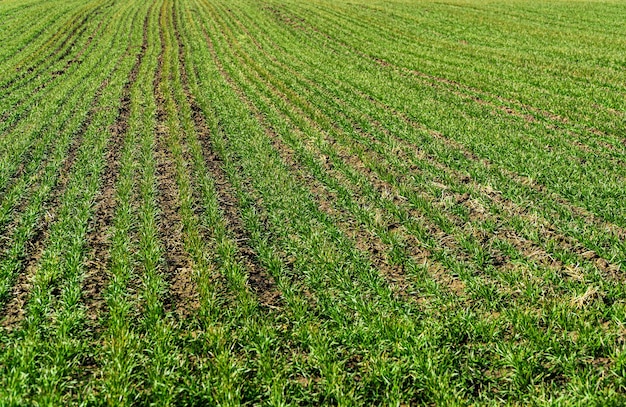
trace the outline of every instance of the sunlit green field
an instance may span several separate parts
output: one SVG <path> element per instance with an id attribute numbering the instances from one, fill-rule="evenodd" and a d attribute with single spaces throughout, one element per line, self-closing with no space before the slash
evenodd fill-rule
<path id="1" fill-rule="evenodd" d="M 179 406 L 294 405 L 499 405 L 618 406 L 626 404 L 626 7 L 624 1 L 339 0 L 0 0 L 0 406 L 123 405 L 174 405 Z"/>

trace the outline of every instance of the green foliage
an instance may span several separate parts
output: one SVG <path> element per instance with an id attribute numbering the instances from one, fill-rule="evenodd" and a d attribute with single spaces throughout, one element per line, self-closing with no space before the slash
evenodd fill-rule
<path id="1" fill-rule="evenodd" d="M 624 357 L 626 297 L 621 269 L 626 268 L 626 195 L 624 9 L 620 2 L 424 1 L 237 0 L 67 1 L 0 1 L 0 306 L 0 405 L 622 405 L 626 403 Z"/>

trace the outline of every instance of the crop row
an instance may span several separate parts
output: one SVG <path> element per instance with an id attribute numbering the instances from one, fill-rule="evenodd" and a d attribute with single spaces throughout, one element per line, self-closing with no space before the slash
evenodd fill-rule
<path id="1" fill-rule="evenodd" d="M 625 292 L 621 271 L 626 265 L 623 72 L 617 52 L 623 14 L 611 2 L 587 10 L 555 4 L 507 2 L 507 14 L 494 4 L 468 3 L 246 1 L 190 0 L 47 2 L 0 1 L 0 71 L 0 218 L 0 404 L 161 404 L 165 405 L 318 404 L 354 405 L 543 403 L 617 405 L 623 402 Z"/>

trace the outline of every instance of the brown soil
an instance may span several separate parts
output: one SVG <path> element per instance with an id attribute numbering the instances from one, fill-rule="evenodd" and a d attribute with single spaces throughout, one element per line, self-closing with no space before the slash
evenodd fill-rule
<path id="1" fill-rule="evenodd" d="M 239 257 L 246 268 L 250 287 L 257 297 L 262 305 L 273 307 L 279 305 L 281 296 L 274 280 L 261 265 L 254 251 L 247 243 L 250 238 L 242 220 L 236 195 L 221 164 L 221 159 L 215 152 L 212 145 L 210 131 L 202 112 L 189 88 L 189 80 L 185 64 L 181 39 L 177 24 L 176 16 L 174 16 L 174 29 L 179 47 L 179 59 L 181 67 L 181 76 L 184 90 L 191 108 L 196 132 L 203 149 L 206 166 L 212 176 L 218 197 L 219 206 L 229 230 L 232 234 L 239 249 Z M 219 64 L 209 37 L 204 33 L 215 61 Z M 223 76 L 230 80 L 222 66 L 218 65 Z"/>
<path id="2" fill-rule="evenodd" d="M 176 173 L 171 164 L 175 162 L 173 156 L 167 147 L 165 140 L 168 136 L 168 129 L 160 123 L 156 128 L 157 140 L 155 156 L 157 164 L 157 180 L 159 188 L 159 193 L 157 200 L 160 208 L 159 233 L 164 246 L 165 274 L 169 283 L 169 296 L 165 301 L 166 309 L 175 311 L 178 316 L 184 319 L 199 307 L 198 291 L 193 276 L 193 263 L 183 245 L 182 220 L 179 213 L 180 206 L 179 199 L 179 190 L 176 181 Z M 159 114 L 160 120 L 165 118 Z"/>
<path id="3" fill-rule="evenodd" d="M 279 23 L 289 26 L 297 30 L 303 31 L 307 29 L 306 23 L 304 19 L 298 16 L 292 14 L 281 8 L 272 6 L 267 6 L 262 8 L 270 12 Z"/>
<path id="4" fill-rule="evenodd" d="M 28 296 L 32 287 L 32 280 L 36 272 L 39 261 L 41 257 L 48 237 L 47 232 L 50 224 L 55 214 L 50 214 L 40 222 L 37 229 L 28 244 L 27 254 L 27 258 L 24 262 L 25 266 L 19 274 L 10 294 L 10 300 L 5 307 L 4 317 L 2 320 L 2 326 L 7 329 L 12 330 L 17 328 L 24 318 L 26 309 L 25 309 Z M 53 198 L 50 206 L 52 207 L 58 199 Z"/>
<path id="5" fill-rule="evenodd" d="M 166 309 L 173 310 L 180 318 L 185 318 L 199 308 L 199 294 L 193 274 L 193 263 L 184 247 L 183 226 L 180 214 L 179 190 L 176 180 L 175 158 L 168 147 L 169 129 L 167 125 L 168 115 L 166 109 L 166 100 L 161 88 L 163 80 L 169 80 L 163 76 L 163 59 L 166 53 L 166 48 L 162 24 L 159 32 L 161 44 L 161 51 L 158 57 L 157 70 L 153 84 L 157 106 L 156 145 L 155 157 L 157 165 L 157 179 L 159 192 L 157 199 L 160 209 L 159 233 L 164 246 L 165 273 L 169 284 L 169 296 L 165 301 Z M 161 12 L 161 19 L 164 18 L 165 9 L 163 5 Z"/>

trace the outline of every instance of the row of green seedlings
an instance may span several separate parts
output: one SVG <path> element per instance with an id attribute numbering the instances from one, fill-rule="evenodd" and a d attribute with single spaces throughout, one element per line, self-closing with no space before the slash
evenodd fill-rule
<path id="1" fill-rule="evenodd" d="M 251 358 L 234 352 L 227 338 L 237 338 L 230 331 L 235 327 L 240 329 L 247 324 L 250 338 L 239 338 L 244 343 L 258 344 L 260 337 L 268 343 L 271 325 L 259 331 L 254 319 L 258 304 L 247 289 L 245 283 L 245 268 L 237 254 L 237 244 L 227 234 L 227 228 L 218 207 L 215 186 L 204 165 L 206 158 L 203 148 L 208 147 L 199 143 L 191 116 L 189 96 L 184 89 L 181 76 L 180 44 L 173 33 L 174 27 L 171 3 L 165 3 L 161 17 L 163 52 L 160 58 L 161 77 L 170 79 L 160 82 L 157 100 L 164 96 L 161 108 L 166 115 L 167 130 L 164 142 L 176 170 L 176 178 L 179 194 L 184 238 L 187 250 L 194 262 L 197 286 L 201 297 L 198 319 L 191 327 L 193 335 L 184 351 L 196 353 L 197 361 L 193 367 L 196 377 L 183 378 L 181 393 L 191 398 L 219 404 L 238 405 L 245 396 L 241 394 L 245 378 L 241 376 L 247 371 L 241 363 Z M 201 190 L 191 191 L 190 175 L 186 170 L 186 160 L 192 161 L 193 172 L 194 184 L 202 186 Z M 200 219 L 194 216 L 193 201 L 198 198 L 206 209 Z M 217 244 L 213 250 L 209 249 L 202 230 L 210 230 Z M 224 289 L 232 292 L 236 299 L 230 300 L 219 292 Z M 220 275 L 226 280 L 222 289 L 217 282 Z M 273 357 L 265 354 L 264 363 L 269 364 Z M 271 377 L 272 369 L 265 367 L 265 375 Z M 212 253 L 211 260 L 205 257 L 207 253 Z M 235 300 L 234 308 L 227 306 Z M 211 355 L 213 360 L 206 360 L 207 355 Z"/>
<path id="2" fill-rule="evenodd" d="M 59 93 L 68 97 L 65 104 L 58 100 L 59 106 L 64 106 L 57 116 L 50 114 L 39 119 L 48 121 L 49 126 L 48 131 L 35 146 L 28 163 L 23 163 L 22 175 L 12 182 L 4 195 L 0 207 L 0 223 L 3 233 L 7 238 L 6 244 L 3 248 L 6 254 L 0 262 L 1 277 L 0 302 L 4 303 L 13 284 L 16 273 L 23 267 L 24 259 L 28 254 L 29 246 L 28 242 L 36 236 L 38 230 L 44 231 L 42 225 L 44 214 L 49 210 L 53 200 L 51 193 L 56 190 L 59 182 L 66 174 L 61 174 L 62 169 L 68 166 L 84 138 L 81 133 L 97 108 L 98 99 L 97 95 L 90 99 L 82 96 L 100 93 L 106 82 L 105 78 L 112 69 L 110 65 L 104 65 L 100 71 L 99 58 L 110 52 L 116 44 L 107 47 L 104 42 L 103 47 L 91 57 L 69 82 L 68 88 Z M 90 79 L 95 71 L 102 75 Z M 39 136 L 35 130 L 35 137 Z"/>
<path id="3" fill-rule="evenodd" d="M 383 134 L 385 143 L 390 143 L 394 144 L 393 147 L 392 158 L 393 159 L 393 154 L 397 154 L 401 147 L 407 150 L 410 150 L 410 144 L 404 143 L 400 140 L 395 139 L 387 133 Z M 459 179 L 455 184 L 463 184 L 463 177 L 454 173 L 456 172 L 439 165 L 435 165 L 433 168 L 431 164 L 430 172 L 441 174 L 442 170 L 449 172 L 451 172 Z M 402 179 L 401 174 L 405 174 L 409 170 L 408 166 L 400 164 L 399 165 L 396 159 L 395 167 L 400 167 L 402 170 L 397 173 L 391 175 L 393 177 L 385 176 L 386 179 Z M 463 211 L 459 211 L 459 215 L 463 219 L 458 219 L 453 221 L 454 224 L 462 224 L 471 219 L 472 212 L 467 210 Z M 435 183 L 436 179 L 428 179 L 426 180 L 422 177 L 413 181 L 412 184 L 420 185 L 421 184 L 429 185 L 431 183 Z M 339 109 L 333 113 L 335 117 L 342 116 L 344 111 L 352 109 L 344 104 L 340 104 Z M 372 124 L 365 121 L 361 121 L 357 123 L 348 123 L 349 126 L 358 127 L 371 128 Z M 438 196 L 445 192 L 446 187 L 443 185 L 443 192 L 441 188 L 433 188 L 435 192 L 432 194 Z M 365 146 L 367 149 L 380 151 L 380 146 L 370 144 Z M 463 198 L 467 192 L 467 187 L 466 190 L 455 193 L 456 197 Z M 315 100 L 316 95 L 307 95 L 307 100 L 311 101 Z M 411 151 L 402 151 L 404 159 L 408 155 L 410 156 Z M 298 76 L 295 71 L 292 71 L 292 77 L 296 77 Z M 442 202 L 435 201 L 434 204 L 441 206 Z M 418 163 L 416 164 L 421 164 L 421 166 L 427 165 L 430 163 Z M 416 169 L 414 163 L 411 163 L 411 168 Z M 452 187 L 457 188 L 460 186 L 458 185 L 454 185 L 453 183 Z M 442 225 L 442 226 L 449 230 L 449 226 Z M 437 213 L 434 217 L 439 217 L 443 215 L 437 215 Z M 458 207 L 465 209 L 462 205 Z M 306 92 L 306 89 L 299 92 Z M 361 151 L 360 155 L 362 156 L 363 152 Z M 387 167 L 385 164 L 381 167 Z M 431 197 L 430 199 L 431 203 L 433 200 Z M 414 175 L 414 178 L 418 176 L 419 175 Z M 380 173 L 380 169 L 376 171 Z M 276 53 L 271 54 L 276 56 Z M 386 156 L 389 156 L 388 152 Z M 484 192 L 484 189 L 480 192 Z M 452 207 L 453 210 L 456 207 Z M 543 224 L 542 227 L 546 227 Z M 351 131 L 352 127 L 349 128 Z M 495 221 L 498 222 L 497 218 Z M 414 159 L 416 157 L 411 157 Z M 579 258 L 574 258 L 577 260 Z M 450 181 L 445 182 L 449 183 Z"/>
<path id="4" fill-rule="evenodd" d="M 161 230 L 166 220 L 163 215 L 161 174 L 159 173 L 164 152 L 161 127 L 155 93 L 162 84 L 162 63 L 160 54 L 159 23 L 163 4 L 155 3 L 149 5 L 144 25 L 144 53 L 137 68 L 136 80 L 130 85 L 130 102 L 127 133 L 123 136 L 118 181 L 115 186 L 117 206 L 110 238 L 110 264 L 111 278 L 105 294 L 108 309 L 102 343 L 97 343 L 93 351 L 99 353 L 96 370 L 92 378 L 103 378 L 88 386 L 96 387 L 95 394 L 101 394 L 110 402 L 125 404 L 158 402 L 169 404 L 182 395 L 177 386 L 182 380 L 191 381 L 190 375 L 184 376 L 186 360 L 179 350 L 180 333 L 176 321 L 168 311 L 166 304 L 168 290 L 166 255 Z M 98 345 L 105 345 L 101 350 Z"/>
<path id="5" fill-rule="evenodd" d="M 72 31 L 64 31 L 67 27 L 77 22 L 73 18 L 83 10 L 76 8 L 76 3 L 69 2 L 60 7 L 53 7 L 49 4 L 43 3 L 37 8 L 27 8 L 12 18 L 3 11 L 3 34 L 13 33 L 18 35 L 10 35 L 3 39 L 5 46 L 2 50 L 0 66 L 4 69 L 12 69 L 3 80 L 1 87 L 5 89 L 8 84 L 13 83 L 17 78 L 27 74 L 29 70 L 37 68 L 34 64 L 26 64 L 30 61 L 37 60 L 41 63 L 45 61 L 41 52 L 48 52 L 47 56 L 52 55 L 51 51 L 58 41 L 59 46 L 63 38 L 67 37 Z M 34 23 L 25 27 L 24 21 L 31 18 Z M 47 32 L 45 28 L 52 28 L 53 30 Z M 88 9 L 92 5 L 87 5 Z"/>
<path id="6" fill-rule="evenodd" d="M 624 226 L 621 214 L 622 208 L 617 204 L 618 196 L 615 192 L 623 189 L 621 181 L 624 177 L 623 166 L 611 164 L 620 156 L 613 152 L 607 153 L 614 158 L 607 160 L 597 160 L 597 153 L 581 150 L 574 146 L 557 130 L 543 127 L 540 123 L 527 123 L 523 118 L 512 118 L 501 112 L 497 121 L 490 117 L 493 113 L 486 107 L 476 103 L 470 96 L 461 99 L 453 93 L 443 98 L 445 94 L 427 84 L 419 87 L 417 92 L 430 94 L 434 102 L 417 97 L 414 79 L 398 77 L 394 82 L 398 88 L 401 83 L 406 83 L 408 88 L 389 93 L 386 88 L 367 92 L 401 110 L 412 106 L 411 114 L 419 121 L 461 141 L 471 146 L 471 150 L 481 156 L 500 161 L 496 163 L 503 167 L 518 166 L 512 169 L 519 174 L 529 174 L 531 179 L 535 178 L 552 192 L 579 203 L 610 221 Z M 449 111 L 457 110 L 461 105 L 466 116 L 471 114 L 471 122 L 461 115 L 445 122 L 432 121 L 434 117 L 431 112 L 438 111 L 449 116 Z M 614 135 L 611 143 L 622 149 L 621 137 Z M 365 69 L 378 71 L 379 67 L 372 60 Z M 528 126 L 532 126 L 534 135 L 532 138 L 527 136 Z M 360 87 L 372 87 L 370 82 L 361 82 Z M 597 139 L 597 134 L 589 134 L 587 138 Z M 449 101 L 445 107 L 438 106 L 447 100 Z M 588 190 L 588 194 L 580 194 L 580 190 Z M 484 139 L 489 139 L 492 143 L 484 143 Z M 507 136 L 493 137 L 504 133 Z M 535 145 L 531 152 L 529 145 Z M 339 47 L 338 52 L 346 50 Z M 321 39 L 327 42 L 327 37 Z M 354 63 L 359 63 L 360 57 Z M 520 157 L 514 160 L 510 157 Z"/>
<path id="7" fill-rule="evenodd" d="M 27 118 L 16 127 L 12 133 L 3 138 L 4 146 L 2 163 L 0 167 L 0 199 L 2 199 L 0 214 L 0 225 L 4 227 L 16 208 L 17 202 L 42 174 L 41 169 L 46 157 L 53 155 L 56 147 L 63 146 L 63 142 L 56 144 L 51 141 L 57 139 L 58 134 L 67 134 L 68 129 L 77 128 L 88 110 L 91 101 L 74 92 L 88 77 L 91 64 L 73 72 L 64 85 L 50 90 L 48 102 Z"/>
<path id="8" fill-rule="evenodd" d="M 134 228 L 131 222 L 137 210 L 127 203 L 120 206 L 116 218 L 112 243 L 112 269 L 115 276 L 109 301 L 111 310 L 110 330 L 107 334 L 114 345 L 103 355 L 105 384 L 105 391 L 109 400 L 169 400 L 173 397 L 207 398 L 236 404 L 237 397 L 232 396 L 233 390 L 227 385 L 231 375 L 239 370 L 229 355 L 229 348 L 218 345 L 227 335 L 214 320 L 224 311 L 220 307 L 223 300 L 216 297 L 211 265 L 205 257 L 209 251 L 201 237 L 196 218 L 192 210 L 192 193 L 184 159 L 181 133 L 190 137 L 189 145 L 194 161 L 194 172 L 201 180 L 203 201 L 207 207 L 205 228 L 215 228 L 222 223 L 215 236 L 219 243 L 216 250 L 231 283 L 237 288 L 238 296 L 246 307 L 238 308 L 238 313 L 250 313 L 254 304 L 245 290 L 242 268 L 233 257 L 233 243 L 225 234 L 225 228 L 219 214 L 214 188 L 204 169 L 202 148 L 194 137 L 189 105 L 182 103 L 180 112 L 175 100 L 184 100 L 177 67 L 173 67 L 177 61 L 170 30 L 164 29 L 168 16 L 165 2 L 160 8 L 159 21 L 154 14 L 149 22 L 151 27 L 161 26 L 158 41 L 155 27 L 150 29 L 149 44 L 161 42 L 161 52 L 155 60 L 155 48 L 151 47 L 137 83 L 149 83 L 149 77 L 156 71 L 154 84 L 156 96 L 151 96 L 151 86 L 137 85 L 132 100 L 150 100 L 148 109 L 142 110 L 137 104 L 132 108 L 128 140 L 122 156 L 121 174 L 118 189 L 118 202 L 132 201 L 132 147 L 137 137 L 141 138 L 142 151 L 139 165 L 143 170 L 139 176 L 139 218 L 143 221 Z M 164 261 L 166 256 L 157 242 L 159 233 L 157 225 L 172 219 L 157 219 L 154 202 L 159 201 L 157 189 L 164 174 L 155 175 L 154 148 L 159 169 L 169 164 L 175 167 L 181 207 L 180 213 L 182 220 L 187 249 L 194 260 L 194 269 L 202 299 L 199 324 L 185 339 L 191 341 L 190 347 L 201 346 L 206 353 L 215 355 L 217 363 L 202 367 L 207 363 L 205 355 L 199 355 L 201 364 L 196 367 L 196 376 L 200 375 L 203 380 L 192 377 L 181 353 L 178 335 L 184 335 L 177 330 L 171 315 L 165 315 L 162 299 L 167 270 Z M 139 233 L 138 261 L 147 290 L 142 293 L 145 310 L 139 333 L 133 331 L 131 322 L 140 316 L 128 314 L 134 308 L 125 295 L 129 283 L 136 277 L 131 248 L 133 233 Z M 140 131 L 157 127 L 157 140 L 150 131 Z M 179 98 L 171 98 L 172 86 Z M 132 341 L 142 337 L 141 332 L 145 332 L 146 340 Z M 118 342 L 119 337 L 129 337 L 128 341 Z M 164 169 L 172 178 L 172 170 Z M 159 122 L 153 121 L 155 113 Z M 152 253 L 145 257 L 140 253 Z M 140 136 L 131 136 L 138 131 Z M 167 158 L 170 163 L 162 162 Z"/>
<path id="9" fill-rule="evenodd" d="M 49 227 L 44 248 L 31 276 L 29 296 L 25 306 L 26 316 L 10 331 L 3 332 L 2 375 L 2 399 L 13 405 L 36 401 L 41 404 L 56 405 L 67 403 L 77 396 L 76 378 L 81 376 L 85 364 L 90 356 L 85 350 L 89 348 L 92 333 L 85 329 L 85 310 L 82 304 L 82 287 L 86 272 L 86 246 L 87 226 L 92 213 L 94 199 L 99 190 L 110 133 L 101 129 L 108 129 L 115 121 L 125 80 L 133 62 L 133 56 L 125 54 L 128 39 L 127 30 L 134 30 L 135 8 L 128 4 L 120 8 L 115 15 L 118 26 L 110 27 L 98 41 L 97 51 L 87 56 L 84 65 L 92 75 L 84 91 L 93 94 L 98 83 L 108 78 L 99 95 L 99 109 L 87 110 L 91 113 L 90 123 L 81 136 L 83 141 L 77 147 L 75 162 L 69 170 L 67 186 L 60 197 L 55 220 Z M 107 63 L 102 63 L 104 53 L 110 57 Z"/>
<path id="10" fill-rule="evenodd" d="M 158 47 L 157 21 L 159 8 L 157 2 L 152 2 L 143 12 L 142 53 L 135 66 L 136 76 L 129 86 L 129 109 L 127 128 L 120 141 L 123 145 L 120 155 L 119 177 L 115 187 L 115 215 L 110 236 L 110 277 L 105 296 L 108 308 L 102 343 L 103 349 L 99 349 L 98 370 L 94 377 L 103 379 L 96 384 L 97 393 L 101 393 L 108 401 L 128 405 L 134 400 L 145 400 L 147 391 L 159 380 L 154 374 L 154 369 L 148 369 L 150 358 L 148 349 L 153 350 L 154 362 L 160 362 L 159 354 L 162 344 L 153 342 L 154 337 L 168 328 L 163 320 L 162 297 L 165 287 L 159 271 L 162 265 L 162 251 L 158 235 L 158 215 L 156 173 L 154 154 L 156 109 L 154 100 L 153 81 L 157 63 Z"/>
<path id="11" fill-rule="evenodd" d="M 228 66 L 230 66 L 234 65 L 232 64 L 230 65 Z"/>
<path id="12" fill-rule="evenodd" d="M 300 390 L 303 386 L 293 374 L 288 375 L 287 389 L 297 396 L 316 401 L 321 397 L 350 400 L 361 397 L 376 397 L 370 390 L 381 385 L 379 371 L 369 372 L 369 360 L 362 364 L 352 361 L 350 373 L 354 374 L 355 367 L 362 382 L 355 386 L 341 369 L 353 357 L 358 360 L 368 341 L 377 343 L 385 349 L 383 337 L 392 332 L 405 339 L 420 324 L 409 316 L 417 306 L 392 298 L 391 292 L 364 257 L 334 225 L 334 221 L 311 205 L 310 193 L 294 182 L 259 125 L 247 115 L 248 108 L 228 86 L 228 82 L 218 70 L 211 73 L 217 81 L 215 85 L 205 89 L 226 88 L 217 98 L 230 104 L 213 114 L 223 115 L 239 111 L 240 120 L 219 120 L 226 134 L 254 134 L 244 139 L 229 137 L 227 146 L 234 156 L 224 162 L 228 171 L 235 180 L 250 171 L 243 193 L 256 195 L 257 206 L 261 201 L 267 212 L 265 222 L 272 237 L 269 242 L 281 257 L 291 264 L 292 275 L 288 275 L 293 282 L 296 294 L 302 297 L 304 307 L 313 307 L 314 311 L 303 314 L 286 301 L 285 309 L 294 314 L 294 341 L 306 341 L 313 353 L 303 358 L 310 368 L 319 369 L 321 378 L 314 378 L 306 384 L 307 392 Z M 405 378 L 403 369 L 413 368 L 408 359 L 389 364 L 400 369 L 391 381 L 390 388 L 395 389 L 386 395 L 392 400 L 402 399 L 400 382 Z M 203 30 L 206 35 L 219 35 L 216 26 L 190 33 L 186 38 L 196 38 Z M 193 47 L 192 59 L 201 60 L 207 51 L 199 44 Z M 384 367 L 387 355 L 367 355 Z M 386 322 L 380 320 L 391 309 L 396 310 L 395 317 Z M 445 346 L 440 354 L 426 352 L 434 359 L 445 359 Z M 346 331 L 344 324 L 355 320 L 356 329 Z M 324 364 L 317 366 L 314 355 L 324 355 Z M 332 391 L 317 387 L 320 382 L 331 385 Z M 288 182 L 290 187 L 287 191 L 278 186 Z M 245 132 L 237 128 L 242 123 L 247 123 Z M 220 136 L 220 127 L 215 123 L 216 128 L 213 133 Z M 409 348 L 415 344 L 409 339 L 404 343 Z M 416 379 L 426 381 L 430 376 L 426 374 Z M 199 103 L 212 97 L 198 97 Z M 451 357 L 445 362 L 454 364 L 455 358 Z M 441 389 L 428 389 L 440 395 Z M 403 396 L 410 399 L 415 393 Z M 316 336 L 324 329 L 324 336 Z M 209 42 L 216 43 L 215 39 L 208 38 Z M 443 332 L 434 332 L 434 338 Z M 445 397 L 455 398 L 449 392 Z M 335 242 L 330 246 L 328 238 Z M 212 20 L 204 18 L 207 24 Z M 449 316 L 454 319 L 454 311 Z"/>
<path id="13" fill-rule="evenodd" d="M 620 117 L 614 109 L 621 103 L 615 92 L 622 74 L 610 66 L 598 68 L 596 62 L 571 61 L 567 54 L 558 54 L 559 66 L 554 68 L 555 53 L 546 54 L 543 58 L 534 58 L 535 64 L 519 69 L 520 47 L 512 41 L 497 48 L 500 69 L 503 63 L 508 63 L 506 71 L 494 72 L 492 61 L 483 61 L 484 55 L 483 49 L 450 43 L 449 39 L 424 38 L 424 31 L 416 27 L 417 22 L 409 13 L 406 29 L 399 28 L 403 19 L 400 13 L 394 23 L 395 30 L 387 30 L 389 21 L 379 20 L 379 15 L 344 13 L 341 5 L 324 5 L 313 8 L 299 6 L 286 8 L 295 13 L 295 17 L 314 21 L 315 25 L 335 38 L 343 40 L 361 50 L 364 43 L 369 45 L 367 51 L 370 55 L 377 55 L 402 66 L 416 68 L 438 77 L 449 78 L 468 83 L 487 93 L 541 107 L 544 112 L 554 112 L 577 121 L 614 133 L 620 130 L 615 120 Z M 586 98 L 602 99 L 608 106 L 602 107 L 580 100 Z M 483 40 L 486 35 L 493 48 L 493 37 L 481 28 L 474 31 Z M 466 75 L 468 59 L 474 61 L 472 75 Z M 594 68 L 592 73 L 589 69 L 581 69 L 582 63 Z M 597 47 L 597 42 L 591 42 L 585 45 L 593 48 Z M 588 30 L 596 33 L 596 27 L 588 26 Z M 440 53 L 439 49 L 447 49 L 448 53 Z M 498 81 L 489 80 L 495 76 L 499 77 Z M 580 43 L 569 45 L 579 48 Z M 520 85 L 524 87 L 522 92 L 518 91 Z M 491 19 L 500 15 L 491 14 Z M 543 64 L 539 72 L 538 64 Z M 447 30 L 445 25 L 439 29 Z M 589 88 L 590 80 L 594 86 Z M 540 40 L 545 41 L 545 34 Z M 440 43 L 440 47 L 432 46 Z"/>
<path id="14" fill-rule="evenodd" d="M 264 32 L 268 32 L 266 31 L 268 30 L 264 31 Z M 311 100 L 311 98 L 308 99 Z M 557 277 L 558 277 L 558 276 L 557 275 Z"/>
<path id="15" fill-rule="evenodd" d="M 435 214 L 435 217 L 439 217 L 443 215 L 440 214 Z M 482 267 L 481 263 L 480 265 L 479 263 L 479 267 Z M 363 153 L 364 152 L 361 152 L 361 156 Z M 449 229 L 449 226 L 446 228 Z M 398 165 L 396 162 L 396 166 Z M 460 222 L 456 222 L 454 223 L 458 223 Z M 311 100 L 310 97 L 309 100 Z M 370 147 L 372 146 L 367 146 Z M 441 225 L 444 226 L 446 225 Z"/>
<path id="16" fill-rule="evenodd" d="M 619 249 L 619 227 L 616 234 L 615 230 L 611 231 L 613 233 L 609 234 L 609 235 L 608 239 L 605 238 L 605 241 L 599 241 L 603 243 L 604 244 L 600 245 L 597 242 L 593 245 L 591 245 L 592 248 L 596 248 L 599 246 L 601 247 L 600 248 L 609 246 L 608 247 L 612 249 L 610 250 L 615 250 L 615 248 Z M 402 123 L 399 124 L 395 124 L 394 129 L 398 128 L 403 130 L 402 131 L 402 132 L 406 132 L 407 126 L 405 122 L 404 127 L 404 129 L 400 126 Z M 615 258 L 615 254 L 610 252 L 607 255 L 605 250 L 603 254 L 603 255 L 608 258 L 612 258 L 611 259 Z M 449 157 L 451 162 L 452 161 L 457 160 L 457 158 L 458 154 L 452 155 L 448 154 L 452 157 Z M 600 222 L 598 222 L 597 228 L 601 228 L 605 226 L 607 225 Z M 544 199 L 547 203 L 549 201 L 551 197 L 544 197 Z M 361 103 L 362 106 L 366 106 L 367 108 L 368 103 Z M 469 161 L 468 157 L 464 157 L 464 161 Z M 609 239 L 610 244 L 606 244 L 606 240 L 607 240 Z M 504 178 L 504 175 L 501 175 L 500 178 Z M 329 75 L 329 80 L 333 79 Z M 352 93 L 356 92 L 354 91 L 356 90 L 352 89 Z M 446 146 L 449 150 L 451 146 Z M 534 195 L 537 195 L 537 191 L 535 191 Z M 453 143 L 452 147 L 456 147 Z M 467 164 L 464 162 L 460 163 L 463 164 Z M 370 105 L 370 110 L 372 110 L 372 108 Z M 584 243 L 588 244 L 590 243 L 586 242 Z M 387 121 L 389 120 L 388 118 Z M 361 125 L 363 124 L 358 124 Z M 610 235 L 612 234 L 613 236 Z"/>
<path id="17" fill-rule="evenodd" d="M 98 33 L 105 20 L 95 17 L 99 13 L 103 14 L 106 6 L 111 6 L 112 2 L 97 2 L 76 14 L 73 19 L 58 27 L 58 31 L 38 49 L 29 52 L 28 57 L 5 69 L 12 74 L 7 76 L 7 81 L 0 86 L 2 97 L 0 108 L 3 119 L 0 130 L 3 135 L 7 134 L 37 106 L 36 101 L 45 100 L 46 94 L 44 90 L 62 79 L 68 71 L 72 72 L 72 66 L 82 62 L 82 56 Z"/>
<path id="18" fill-rule="evenodd" d="M 202 366 L 213 365 L 201 354 L 198 369 L 192 372 L 187 355 L 183 354 L 183 344 L 190 342 L 189 347 L 218 343 L 224 339 L 218 325 L 208 330 L 211 341 L 199 333 L 203 327 L 180 325 L 165 303 L 167 286 L 180 270 L 170 270 L 167 264 L 168 253 L 164 253 L 165 239 L 177 238 L 162 232 L 179 226 L 169 224 L 173 219 L 164 206 L 164 181 L 176 180 L 179 200 L 186 247 L 194 261 L 192 266 L 204 310 L 199 313 L 216 315 L 219 309 L 212 284 L 211 265 L 205 257 L 208 250 L 199 233 L 192 207 L 189 175 L 182 157 L 181 132 L 178 108 L 171 96 L 171 83 L 177 72 L 172 66 L 175 51 L 171 45 L 171 32 L 164 27 L 168 17 L 168 3 L 153 4 L 148 21 L 147 51 L 133 90 L 129 128 L 123 152 L 116 201 L 120 203 L 129 201 L 137 204 L 120 204 L 116 215 L 111 243 L 111 269 L 114 276 L 107 291 L 110 313 L 105 350 L 100 361 L 104 379 L 103 390 L 108 400 L 129 403 L 136 401 L 170 403 L 181 398 L 194 400 L 211 395 L 211 389 L 228 394 L 229 390 L 225 380 L 215 387 L 205 378 Z M 226 357 L 213 349 L 206 354 L 214 354 L 218 362 L 213 369 L 237 369 Z M 135 298 L 127 296 L 137 279 L 143 287 Z M 139 155 L 134 158 L 134 146 L 141 144 Z M 188 115 L 184 130 L 191 131 Z M 201 151 L 197 145 L 194 150 L 197 158 Z M 231 375 L 227 372 L 221 375 L 226 379 Z M 139 188 L 136 196 L 133 190 L 135 185 Z M 204 186 L 209 180 L 204 174 Z M 140 308 L 141 314 L 131 311 Z M 208 196 L 214 203 L 216 196 Z M 213 217 L 220 215 L 213 211 Z"/>

